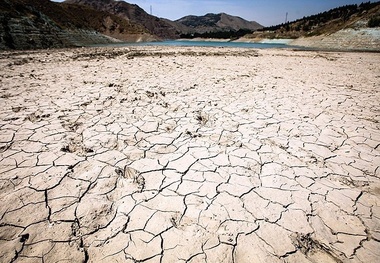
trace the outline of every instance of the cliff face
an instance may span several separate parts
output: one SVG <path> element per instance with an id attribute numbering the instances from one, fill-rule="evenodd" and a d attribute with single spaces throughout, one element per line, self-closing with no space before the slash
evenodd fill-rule
<path id="1" fill-rule="evenodd" d="M 36 15 L 32 14 L 18 17 L 11 17 L 6 14 L 0 14 L 0 50 L 13 49 L 26 49 L 57 48 L 88 45 L 95 44 L 105 44 L 115 42 L 111 38 L 107 38 L 106 36 L 99 33 L 94 30 L 84 29 L 63 29 L 59 27 L 51 20 L 40 13 L 36 13 Z"/>
<path id="2" fill-rule="evenodd" d="M 5 0 L 0 3 L 1 12 L 0 10 L 0 49 L 18 49 L 41 48 L 45 48 L 53 46 L 58 47 L 62 47 L 66 46 L 62 39 L 60 39 L 59 34 L 64 33 L 62 29 L 57 26 L 54 22 L 40 12 L 33 6 L 29 6 L 20 1 L 15 1 Z"/>
<path id="3" fill-rule="evenodd" d="M 0 3 L 0 49 L 25 49 L 56 48 L 110 43 L 122 40 L 131 42 L 156 39 L 142 27 L 131 22 L 108 13 L 94 10 L 77 5 L 69 5 L 54 3 L 47 0 L 2 0 Z"/>

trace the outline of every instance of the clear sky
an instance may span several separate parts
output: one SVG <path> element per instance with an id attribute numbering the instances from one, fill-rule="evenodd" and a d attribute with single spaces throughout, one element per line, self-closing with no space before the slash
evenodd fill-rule
<path id="1" fill-rule="evenodd" d="M 156 16 L 175 20 L 187 15 L 204 15 L 207 13 L 219 13 L 223 12 L 232 15 L 239 16 L 247 20 L 255 21 L 265 26 L 277 25 L 285 22 L 286 14 L 288 12 L 288 21 L 292 21 L 302 17 L 316 14 L 340 6 L 350 4 L 358 4 L 369 1 L 363 0 L 358 1 L 352 0 L 126 0 L 128 3 L 140 5 L 148 14 L 152 8 L 152 14 Z M 53 0 L 61 3 L 64 0 Z"/>

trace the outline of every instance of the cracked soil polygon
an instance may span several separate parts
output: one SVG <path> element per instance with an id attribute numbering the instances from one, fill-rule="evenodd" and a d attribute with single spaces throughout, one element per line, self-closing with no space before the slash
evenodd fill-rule
<path id="1" fill-rule="evenodd" d="M 380 70 L 378 53 L 328 53 L 320 51 L 264 50 L 221 48 L 164 47 L 80 48 L 79 49 L 7 52 L 0 53 L 0 205 L 0 262 L 331 262 L 380 262 Z"/>

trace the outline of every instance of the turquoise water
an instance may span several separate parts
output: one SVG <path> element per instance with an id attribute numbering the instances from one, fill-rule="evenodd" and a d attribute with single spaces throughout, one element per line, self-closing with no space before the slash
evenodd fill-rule
<path id="1" fill-rule="evenodd" d="M 251 43 L 233 42 L 211 41 L 197 41 L 175 40 L 169 40 L 171 41 L 153 42 L 129 43 L 120 43 L 110 44 L 106 46 L 175 46 L 198 47 L 223 47 L 246 48 L 267 49 L 270 48 L 298 48 L 296 47 L 284 44 L 272 43 Z"/>
<path id="2" fill-rule="evenodd" d="M 178 40 L 176 41 L 172 41 L 154 42 L 142 43 L 143 45 L 164 46 L 186 46 L 207 47 L 230 47 L 251 48 L 285 48 L 289 47 L 289 46 L 285 44 L 259 43 L 251 43 L 233 42 L 211 41 L 188 41 Z"/>

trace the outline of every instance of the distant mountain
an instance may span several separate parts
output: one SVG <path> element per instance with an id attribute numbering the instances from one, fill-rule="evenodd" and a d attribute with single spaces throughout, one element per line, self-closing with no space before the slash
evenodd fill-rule
<path id="1" fill-rule="evenodd" d="M 172 25 L 168 23 L 166 19 L 163 19 L 150 15 L 137 5 L 128 3 L 123 1 L 109 0 L 67 0 L 63 3 L 72 4 L 76 4 L 88 6 L 94 9 L 107 12 L 129 21 L 132 23 L 141 25 L 148 31 L 152 34 L 162 39 L 174 39 L 178 38 L 179 34 L 176 29 Z"/>
<path id="2" fill-rule="evenodd" d="M 0 0 L 0 49 L 29 49 L 78 46 L 94 44 L 101 44 L 115 42 L 116 38 L 124 40 L 135 41 L 143 39 L 149 40 L 154 39 L 145 28 L 108 13 L 77 5 L 71 5 L 55 3 L 48 0 Z"/>
<path id="3" fill-rule="evenodd" d="M 210 13 L 203 16 L 186 16 L 175 21 L 175 23 L 180 24 L 179 30 L 183 33 L 196 33 L 201 34 L 209 32 L 233 31 L 244 30 L 248 30 L 253 31 L 264 28 L 258 23 L 254 21 L 247 21 L 240 17 L 229 15 L 224 13 L 214 14 Z"/>
<path id="4" fill-rule="evenodd" d="M 237 39 L 245 35 L 253 32 L 264 27 L 256 22 L 252 21 L 248 21 L 236 16 L 233 16 L 223 13 L 216 14 L 210 13 L 203 16 L 186 16 L 182 18 L 175 21 L 170 22 L 177 30 L 180 34 L 180 38 L 207 38 L 230 39 Z"/>

